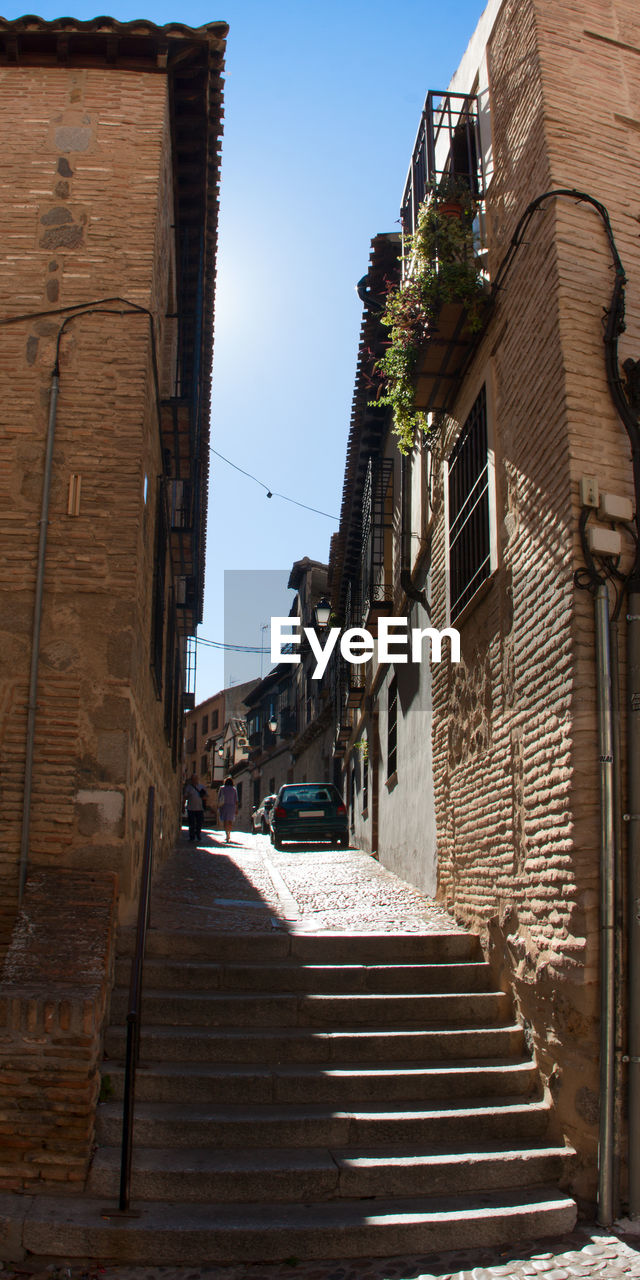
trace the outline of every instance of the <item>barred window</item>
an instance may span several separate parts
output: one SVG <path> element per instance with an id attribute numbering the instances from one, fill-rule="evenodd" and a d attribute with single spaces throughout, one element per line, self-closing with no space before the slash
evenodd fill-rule
<path id="1" fill-rule="evenodd" d="M 161 485 L 158 494 L 156 513 L 156 533 L 154 559 L 154 573 L 151 626 L 151 664 L 158 696 L 162 694 L 165 604 L 167 544 L 167 525 L 163 490 Z"/>
<path id="2" fill-rule="evenodd" d="M 448 471 L 450 601 L 450 622 L 455 622 L 481 585 L 491 575 L 491 560 L 489 470 L 486 399 L 486 388 L 483 386 L 464 424 L 449 460 Z"/>
<path id="3" fill-rule="evenodd" d="M 397 771 L 397 677 L 394 676 L 388 687 L 387 741 L 387 779 L 391 778 Z"/>

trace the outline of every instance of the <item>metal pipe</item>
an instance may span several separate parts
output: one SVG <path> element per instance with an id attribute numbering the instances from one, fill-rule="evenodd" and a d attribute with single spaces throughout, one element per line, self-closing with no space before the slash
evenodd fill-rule
<path id="1" fill-rule="evenodd" d="M 598 1213 L 598 1222 L 607 1228 L 613 1224 L 615 1041 L 615 849 L 614 826 L 614 746 L 611 692 L 611 671 L 609 593 L 606 583 L 600 582 L 595 595 L 595 625 L 601 816 L 600 861 L 600 965 L 601 987 L 600 1018 L 600 1091 Z"/>
<path id="2" fill-rule="evenodd" d="M 25 769 L 23 795 L 22 827 L 19 874 L 18 906 L 22 905 L 28 867 L 35 730 L 40 647 L 40 638 L 48 524 L 48 518 L 59 384 L 59 370 L 57 362 L 52 374 L 41 506 L 38 554 L 33 619 L 31 658 L 25 755 Z"/>
<path id="3" fill-rule="evenodd" d="M 627 889 L 628 901 L 628 1128 L 629 1196 L 629 1218 L 640 1219 L 640 1020 L 638 1016 L 640 1005 L 640 584 L 635 578 L 628 596 L 627 633 L 627 721 L 628 791 L 628 871 Z M 636 502 L 640 501 L 640 494 L 637 489 Z"/>
<path id="4" fill-rule="evenodd" d="M 622 741 L 622 723 L 619 652 L 619 613 L 626 596 L 622 586 L 610 625 L 611 676 L 613 736 L 614 842 L 615 966 L 615 1072 L 614 1095 L 614 1217 L 620 1215 L 620 1171 L 624 1156 L 625 1103 L 623 1058 L 626 1039 L 625 980 L 626 958 L 625 897 L 626 872 L 624 858 L 623 820 Z"/>

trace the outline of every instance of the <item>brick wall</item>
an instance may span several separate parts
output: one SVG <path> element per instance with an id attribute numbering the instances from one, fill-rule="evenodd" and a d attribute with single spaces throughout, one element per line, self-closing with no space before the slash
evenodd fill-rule
<path id="1" fill-rule="evenodd" d="M 513 986 L 520 1015 L 530 1027 L 543 1077 L 556 1103 L 556 1126 L 579 1147 L 581 1162 L 575 1189 L 588 1198 L 594 1195 L 597 1139 L 599 1031 L 598 977 L 599 825 L 593 613 L 592 598 L 574 587 L 573 572 L 583 564 L 578 534 L 578 479 L 585 473 L 597 475 L 603 488 L 632 496 L 627 436 L 615 413 L 605 379 L 602 322 L 614 279 L 600 219 L 585 205 L 552 200 L 531 224 L 498 300 L 491 325 L 461 391 L 455 415 L 461 423 L 483 382 L 487 383 L 496 463 L 498 569 L 488 591 L 461 622 L 462 663 L 434 668 L 434 746 L 440 894 L 462 922 L 480 930 L 501 981 Z M 640 157 L 640 122 L 637 118 L 638 18 L 629 4 L 581 5 L 537 0 L 502 6 L 488 49 L 495 173 L 487 199 L 491 267 L 494 272 L 529 201 L 554 186 L 579 187 L 608 205 L 619 249 L 630 277 L 627 334 L 621 346 L 622 358 L 637 348 L 640 295 L 633 285 L 640 262 L 637 237 L 638 202 L 629 197 Z M 436 462 L 433 585 L 437 625 L 444 625 L 444 529 L 442 459 L 458 429 L 452 424 Z M 635 52 L 618 46 L 634 40 Z"/>
<path id="2" fill-rule="evenodd" d="M 0 1185 L 4 1190 L 25 1191 L 82 1187 L 91 1155 L 95 1110 L 100 1084 L 99 1064 L 102 1056 L 102 1030 L 106 1015 L 113 959 L 116 912 L 115 876 L 105 873 L 42 871 L 33 876 L 23 902 L 23 910 L 6 958 L 0 990 L 0 1130 L 1 1137 Z"/>
<path id="3" fill-rule="evenodd" d="M 34 767 L 30 865 L 105 868 L 118 872 L 125 912 L 134 890 L 149 782 L 155 782 L 166 846 L 177 830 L 180 785 L 170 760 L 163 728 L 164 711 L 150 674 L 150 623 L 157 480 L 162 468 L 150 323 L 147 314 L 94 314 L 67 322 L 60 344 L 60 379 L 46 567 Z M 0 314 L 28 317 L 4 328 L 0 354 L 4 389 L 0 453 L 1 641 L 7 660 L 0 692 L 0 739 L 4 812 L 0 866 L 6 932 L 15 908 L 26 726 L 26 707 L 41 488 L 52 369 L 62 320 L 56 309 L 116 296 L 154 311 L 161 380 L 170 384 L 175 338 L 163 316 L 173 307 L 172 208 L 165 77 L 116 69 L 4 68 L 0 72 L 0 96 L 6 131 L 0 223 L 5 251 L 0 262 Z M 78 516 L 67 515 L 70 476 L 82 477 Z"/>

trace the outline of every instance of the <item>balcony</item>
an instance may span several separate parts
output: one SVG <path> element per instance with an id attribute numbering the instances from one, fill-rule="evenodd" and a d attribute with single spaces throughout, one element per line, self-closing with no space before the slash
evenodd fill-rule
<path id="1" fill-rule="evenodd" d="M 359 667 L 352 666 L 350 671 L 347 698 L 347 708 L 352 710 L 360 707 L 366 690 L 366 670 L 364 665 Z"/>
<path id="2" fill-rule="evenodd" d="M 403 453 L 412 449 L 416 412 L 450 411 L 466 366 L 476 346 L 488 315 L 488 283 L 484 266 L 484 193 L 477 99 L 474 95 L 428 92 L 402 201 L 403 257 L 401 282 L 389 293 L 383 322 L 390 331 L 390 343 L 379 365 L 387 388 L 383 402 L 393 407 L 395 428 Z"/>
<path id="3" fill-rule="evenodd" d="M 487 293 L 482 323 L 478 329 L 470 326 L 468 309 L 464 302 L 451 302 L 443 304 L 420 350 L 415 370 L 414 405 L 416 410 L 423 412 L 447 411 L 451 408 L 466 365 L 475 347 L 489 309 L 489 299 Z"/>
<path id="4" fill-rule="evenodd" d="M 475 199 L 482 200 L 484 193 L 477 96 L 470 94 L 451 93 L 430 90 L 426 99 L 413 151 L 402 202 L 401 219 L 403 236 L 414 234 L 417 228 L 419 212 L 430 190 L 446 181 L 452 181 L 466 185 Z"/>

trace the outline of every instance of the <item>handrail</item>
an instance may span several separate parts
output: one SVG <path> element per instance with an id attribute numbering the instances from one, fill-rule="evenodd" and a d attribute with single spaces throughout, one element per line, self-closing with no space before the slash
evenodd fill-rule
<path id="1" fill-rule="evenodd" d="M 122 1135 L 119 1212 L 129 1211 L 131 1173 L 136 1069 L 139 1061 L 140 1032 L 140 1011 L 144 955 L 149 913 L 150 889 L 153 854 L 153 843 L 155 788 L 150 786 L 148 792 L 146 827 L 138 912 L 135 949 L 132 963 L 127 1018 L 127 1029 Z"/>

